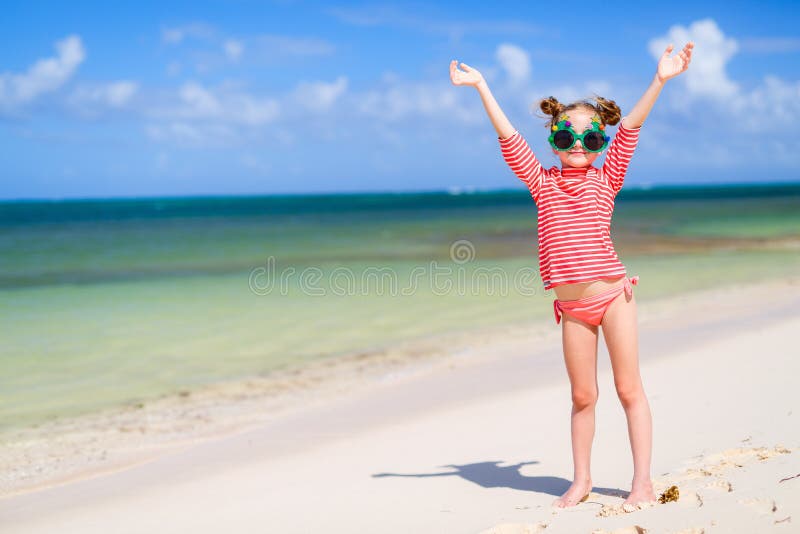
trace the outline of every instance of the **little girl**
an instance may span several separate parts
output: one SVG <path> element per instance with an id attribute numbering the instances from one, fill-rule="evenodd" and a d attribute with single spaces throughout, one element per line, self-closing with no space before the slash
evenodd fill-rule
<path id="1" fill-rule="evenodd" d="M 502 154 L 513 172 L 526 184 L 537 206 L 539 266 L 545 289 L 553 288 L 557 297 L 554 303 L 555 320 L 562 325 L 562 346 L 572 394 L 571 428 L 574 480 L 566 492 L 552 503 L 561 509 L 586 500 L 592 487 L 590 472 L 590 455 L 594 432 L 595 407 L 598 395 L 596 372 L 598 327 L 602 327 L 612 366 L 616 391 L 626 414 L 634 466 L 632 489 L 623 504 L 625 510 L 635 509 L 636 504 L 656 500 L 650 475 L 652 426 L 650 409 L 639 372 L 636 307 L 631 285 L 637 283 L 638 277 L 627 278 L 625 268 L 616 255 L 610 236 L 610 223 L 616 195 L 620 190 L 642 126 L 666 81 L 685 71 L 690 63 L 694 43 L 688 42 L 679 53 L 671 57 L 673 46 L 668 46 L 659 61 L 653 81 L 630 113 L 620 120 L 620 108 L 612 101 L 597 97 L 595 103 L 580 101 L 565 105 L 550 97 L 540 102 L 541 111 L 550 116 L 548 140 L 562 166 L 545 169 L 536 158 L 523 137 L 511 124 L 497 103 L 479 71 L 454 60 L 449 64 L 452 84 L 475 86 L 496 130 Z M 611 144 L 605 126 L 617 124 L 621 125 Z M 609 150 L 600 168 L 593 164 L 605 147 Z"/>

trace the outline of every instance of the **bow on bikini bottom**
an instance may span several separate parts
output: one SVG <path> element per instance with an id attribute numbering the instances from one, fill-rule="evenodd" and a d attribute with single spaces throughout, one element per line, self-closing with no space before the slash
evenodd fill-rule
<path id="1" fill-rule="evenodd" d="M 588 323 L 596 326 L 600 324 L 607 308 L 620 293 L 624 291 L 627 299 L 630 299 L 632 295 L 632 284 L 637 286 L 639 277 L 635 276 L 630 278 L 627 277 L 623 279 L 623 284 L 609 289 L 601 293 L 580 299 L 567 301 L 554 300 L 554 312 L 557 325 L 561 320 L 561 313 L 567 312 L 571 315 Z"/>

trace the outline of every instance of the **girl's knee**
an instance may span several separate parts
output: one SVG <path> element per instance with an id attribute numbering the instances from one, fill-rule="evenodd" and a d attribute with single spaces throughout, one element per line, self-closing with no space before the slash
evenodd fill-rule
<path id="1" fill-rule="evenodd" d="M 616 385 L 616 389 L 618 397 L 622 405 L 626 407 L 633 405 L 645 398 L 645 394 L 641 383 L 630 383 L 632 384 Z"/>
<path id="2" fill-rule="evenodd" d="M 598 390 L 573 390 L 572 395 L 572 402 L 575 409 L 579 410 L 596 405 L 598 398 Z"/>

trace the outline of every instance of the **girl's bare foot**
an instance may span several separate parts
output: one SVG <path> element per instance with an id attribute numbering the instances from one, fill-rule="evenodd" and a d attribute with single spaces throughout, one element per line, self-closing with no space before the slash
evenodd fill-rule
<path id="1" fill-rule="evenodd" d="M 566 492 L 552 503 L 552 507 L 563 508 L 574 506 L 581 502 L 583 502 L 588 498 L 592 485 L 591 479 L 579 481 L 575 480 Z"/>
<path id="2" fill-rule="evenodd" d="M 631 491 L 628 497 L 623 503 L 623 509 L 628 510 L 636 509 L 637 505 L 641 503 L 651 503 L 657 500 L 653 488 L 652 481 L 648 480 L 641 482 L 633 482 Z"/>

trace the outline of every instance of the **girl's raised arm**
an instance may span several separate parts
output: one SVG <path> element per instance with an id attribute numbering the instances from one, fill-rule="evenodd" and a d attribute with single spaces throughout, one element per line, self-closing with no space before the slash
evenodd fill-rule
<path id="1" fill-rule="evenodd" d="M 674 56 L 670 57 L 673 47 L 672 43 L 668 46 L 659 61 L 656 74 L 650 85 L 631 111 L 622 119 L 620 127 L 608 150 L 602 169 L 603 174 L 612 188 L 615 194 L 622 188 L 625 175 L 638 140 L 639 130 L 648 116 L 666 81 L 684 72 L 688 68 L 693 47 L 693 42 L 688 42 L 680 52 Z"/>
<path id="2" fill-rule="evenodd" d="M 655 76 L 648 88 L 629 114 L 621 120 L 626 128 L 637 128 L 641 127 L 658 97 L 666 81 L 684 72 L 689 66 L 694 42 L 688 42 L 680 52 L 674 56 L 670 57 L 673 48 L 672 44 L 668 45 L 665 51 L 660 58 Z"/>
<path id="3" fill-rule="evenodd" d="M 499 137 L 503 139 L 510 137 L 516 130 L 507 118 L 492 94 L 482 75 L 478 70 L 473 68 L 462 62 L 460 65 L 463 71 L 457 69 L 457 60 L 452 60 L 450 66 L 450 74 L 451 80 L 454 85 L 466 85 L 473 86 L 478 90 L 487 113 Z"/>
<path id="4" fill-rule="evenodd" d="M 534 200 L 538 204 L 539 193 L 545 172 L 524 138 L 512 125 L 496 101 L 479 71 L 463 63 L 460 64 L 464 71 L 457 70 L 457 60 L 452 60 L 450 66 L 450 75 L 453 85 L 466 85 L 473 86 L 478 90 L 487 113 L 498 135 L 498 139 L 503 157 L 506 162 L 519 179 L 526 184 Z"/>

